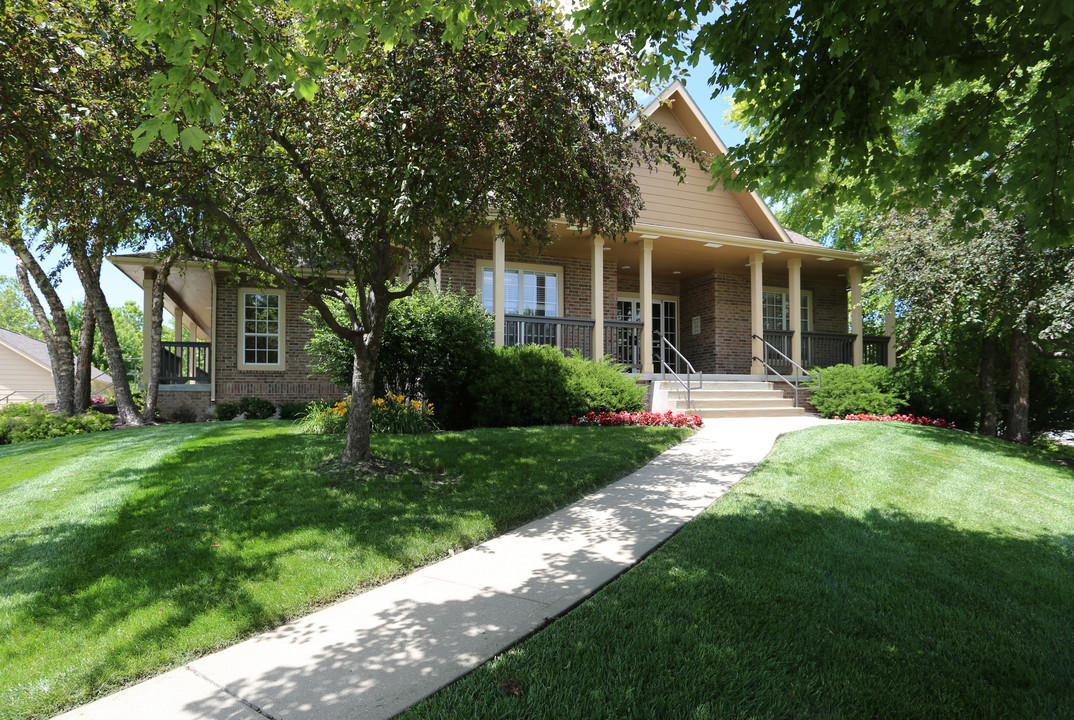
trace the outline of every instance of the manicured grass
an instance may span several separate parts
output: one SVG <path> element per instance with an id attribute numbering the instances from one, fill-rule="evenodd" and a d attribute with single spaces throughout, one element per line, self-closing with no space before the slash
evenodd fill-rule
<path id="1" fill-rule="evenodd" d="M 688 431 L 657 428 L 543 428 L 488 430 L 420 436 L 374 436 L 374 453 L 423 469 L 359 482 L 345 481 L 320 465 L 341 452 L 342 438 L 299 434 L 287 423 L 263 421 L 169 426 L 95 434 L 0 447 L 0 719 L 44 716 L 301 614 L 335 598 L 381 582 L 537 517 L 621 476 L 688 435 Z"/>
<path id="2" fill-rule="evenodd" d="M 857 423 L 814 428 L 787 436 L 755 472 L 641 564 L 551 626 L 411 710 L 405 717 L 414 718 L 1074 718 L 1074 473 L 1033 450 L 953 431 L 888 423 Z"/>

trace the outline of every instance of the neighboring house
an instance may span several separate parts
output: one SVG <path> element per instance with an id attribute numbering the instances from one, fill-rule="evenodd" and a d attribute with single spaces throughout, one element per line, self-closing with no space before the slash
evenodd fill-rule
<path id="1" fill-rule="evenodd" d="M 0 405 L 15 402 L 37 401 L 44 403 L 54 403 L 56 398 L 54 379 L 47 347 L 44 342 L 0 327 Z M 112 385 L 112 378 L 97 367 L 91 367 L 91 393 L 97 393 Z"/>
<path id="2" fill-rule="evenodd" d="M 479 232 L 437 274 L 435 286 L 479 296 L 495 319 L 495 344 L 541 343 L 576 349 L 591 357 L 610 354 L 643 376 L 684 369 L 684 356 L 698 372 L 713 374 L 764 374 L 761 356 L 783 372 L 793 367 L 771 350 L 776 347 L 803 367 L 869 362 L 888 364 L 893 360 L 888 338 L 862 335 L 860 300 L 863 260 L 859 254 L 827 248 L 783 227 L 757 193 L 708 190 L 712 178 L 700 166 L 692 166 L 683 185 L 668 168 L 637 174 L 646 204 L 631 234 L 616 243 L 560 224 L 560 240 L 538 252 L 494 240 L 493 227 Z M 291 293 L 280 289 L 247 287 L 201 263 L 190 262 L 168 280 L 165 307 L 176 316 L 176 342 L 165 342 L 161 412 L 184 405 L 203 410 L 216 401 L 255 395 L 277 401 L 337 396 L 341 392 L 322 377 L 310 377 L 304 347 L 311 333 L 300 316 L 305 306 Z M 675 82 L 643 111 L 677 135 L 693 138 L 702 150 L 716 155 L 727 150 L 680 82 Z M 110 257 L 110 261 L 145 289 L 148 309 L 157 264 L 151 253 Z M 183 326 L 191 332 L 194 342 L 180 342 Z"/>

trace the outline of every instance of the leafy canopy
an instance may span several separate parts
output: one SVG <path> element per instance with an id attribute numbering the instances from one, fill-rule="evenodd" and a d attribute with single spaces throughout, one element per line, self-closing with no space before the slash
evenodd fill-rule
<path id="1" fill-rule="evenodd" d="M 919 3 L 885 0 L 864 4 L 839 0 L 743 0 L 715 12 L 712 1 L 594 0 L 577 17 L 596 38 L 632 32 L 634 48 L 651 47 L 649 71 L 668 74 L 675 64 L 708 56 L 716 67 L 708 82 L 722 88 L 734 88 L 734 98 L 758 121 L 750 138 L 714 164 L 714 172 L 732 187 L 754 186 L 766 178 L 791 193 L 819 186 L 829 198 L 873 197 L 890 207 L 900 200 L 922 204 L 936 195 L 964 198 L 956 215 L 962 220 L 974 220 L 980 207 L 996 208 L 1010 217 L 1023 214 L 1027 235 L 1036 247 L 1071 244 L 1074 215 L 1074 175 L 1070 172 L 1074 133 L 1074 3 L 1052 0 L 1029 7 L 1000 0 L 960 3 L 932 0 Z M 904 119 L 920 117 L 909 135 Z"/>

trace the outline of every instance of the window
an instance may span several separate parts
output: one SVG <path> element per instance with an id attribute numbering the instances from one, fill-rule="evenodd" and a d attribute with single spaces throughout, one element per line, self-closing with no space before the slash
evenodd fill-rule
<path id="1" fill-rule="evenodd" d="M 764 288 L 762 295 L 762 304 L 763 326 L 765 330 L 780 331 L 790 331 L 790 318 L 789 294 L 787 290 Z M 801 327 L 802 332 L 809 332 L 811 328 L 811 306 L 812 292 L 802 292 L 801 303 L 801 310 L 802 314 Z"/>
<path id="2" fill-rule="evenodd" d="M 546 271 L 508 267 L 505 272 L 505 315 L 527 315 L 539 317 L 558 317 L 559 301 L 559 273 L 555 271 Z M 488 312 L 493 312 L 493 267 L 484 265 L 481 270 L 483 305 Z"/>
<path id="3" fill-rule="evenodd" d="M 250 289 L 241 289 L 239 294 L 240 304 L 239 355 L 238 367 L 246 369 L 283 369 L 285 365 L 284 350 L 284 331 L 285 297 L 283 291 L 265 291 Z"/>

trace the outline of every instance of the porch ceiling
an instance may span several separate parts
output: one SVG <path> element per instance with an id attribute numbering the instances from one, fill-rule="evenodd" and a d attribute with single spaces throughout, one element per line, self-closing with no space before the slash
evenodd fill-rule
<path id="1" fill-rule="evenodd" d="M 181 309 L 186 320 L 193 322 L 208 336 L 211 332 L 212 275 L 206 267 L 197 263 L 176 265 L 170 273 L 165 290 L 165 310 L 174 316 L 177 309 Z M 108 260 L 137 285 L 142 287 L 145 267 L 154 268 L 159 264 L 154 258 L 145 254 L 112 256 Z"/>
<path id="2" fill-rule="evenodd" d="M 645 232 L 630 232 L 625 240 L 605 241 L 605 260 L 615 260 L 621 273 L 628 276 L 636 275 L 640 264 L 642 237 L 653 238 L 653 279 L 659 281 L 675 281 L 704 275 L 711 272 L 746 273 L 751 253 L 763 252 L 765 268 L 777 274 L 786 271 L 788 259 L 802 259 L 802 279 L 834 281 L 846 278 L 848 268 L 861 262 L 857 257 L 845 252 L 758 239 L 714 237 L 684 237 L 657 231 Z M 540 255 L 578 258 L 588 261 L 591 255 L 590 233 L 577 231 L 560 224 L 559 231 L 561 239 L 542 251 Z M 487 231 L 475 235 L 470 244 L 475 247 L 490 248 L 492 241 L 491 233 Z M 509 245 L 508 252 L 521 252 L 538 257 L 536 250 Z M 749 245 L 735 243 L 749 241 Z"/>

